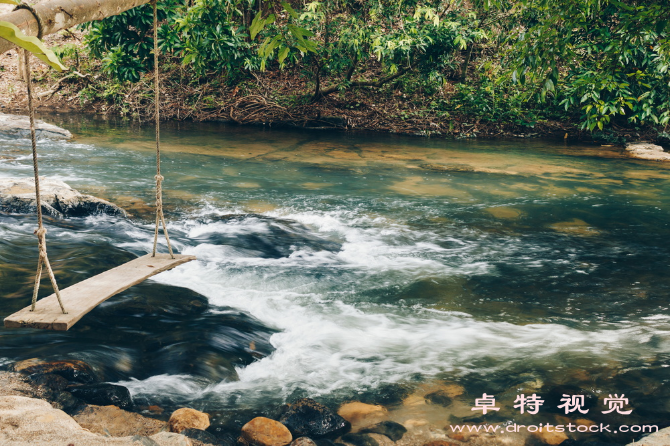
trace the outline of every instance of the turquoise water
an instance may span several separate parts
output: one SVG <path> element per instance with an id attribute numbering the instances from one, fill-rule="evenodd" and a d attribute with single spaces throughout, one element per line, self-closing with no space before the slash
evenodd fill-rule
<path id="1" fill-rule="evenodd" d="M 199 260 L 160 275 L 105 302 L 66 333 L 0 329 L 0 356 L 5 363 L 33 357 L 82 359 L 97 367 L 107 380 L 129 386 L 138 405 L 188 405 L 212 412 L 220 424 L 234 424 L 299 395 L 330 401 L 353 399 L 394 405 L 424 383 L 447 382 L 464 386 L 466 403 L 485 392 L 498 395 L 506 408 L 497 415 L 513 419 L 512 392 L 531 383 L 539 394 L 559 385 L 573 385 L 602 396 L 625 393 L 634 411 L 627 422 L 667 423 L 668 405 L 670 246 L 670 171 L 665 164 L 626 159 L 615 147 L 589 147 L 549 141 L 452 141 L 371 134 L 325 133 L 205 124 L 165 125 L 163 156 L 164 190 L 172 241 L 179 252 L 196 255 Z M 62 287 L 151 251 L 154 148 L 150 127 L 55 116 L 77 136 L 72 142 L 39 142 L 41 175 L 62 179 L 76 189 L 113 201 L 130 211 L 130 220 L 103 216 L 48 221 L 50 257 Z M 0 292 L 3 318 L 28 304 L 36 259 L 33 216 L 0 214 Z M 31 176 L 28 140 L 2 140 L 0 177 Z"/>

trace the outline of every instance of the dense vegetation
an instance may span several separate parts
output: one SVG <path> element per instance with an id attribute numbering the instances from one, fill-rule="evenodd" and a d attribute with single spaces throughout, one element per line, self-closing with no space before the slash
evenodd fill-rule
<path id="1" fill-rule="evenodd" d="M 670 7 L 665 1 L 635 0 L 425 0 L 344 0 L 315 2 L 247 0 L 166 0 L 159 3 L 159 40 L 165 71 L 177 77 L 182 85 L 251 89 L 247 85 L 262 83 L 264 99 L 291 106 L 323 103 L 333 97 L 357 100 L 347 92 L 360 92 L 368 102 L 400 95 L 413 104 L 414 113 L 430 114 L 432 120 L 464 115 L 478 121 L 530 127 L 549 119 L 575 123 L 590 131 L 606 131 L 612 128 L 652 128 L 663 135 L 670 121 L 670 48 L 669 37 Z M 152 6 L 146 5 L 87 26 L 86 47 L 110 81 L 88 86 L 89 92 L 114 103 L 125 102 L 131 84 L 142 80 L 152 68 Z M 272 79 L 270 87 L 260 79 Z"/>

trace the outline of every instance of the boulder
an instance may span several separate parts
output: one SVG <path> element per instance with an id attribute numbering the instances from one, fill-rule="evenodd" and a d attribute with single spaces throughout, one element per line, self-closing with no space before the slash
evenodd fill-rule
<path id="1" fill-rule="evenodd" d="M 0 113 L 0 136 L 14 138 L 30 138 L 30 126 L 29 117 L 20 115 Z M 68 140 L 74 136 L 67 130 L 40 120 L 35 120 L 36 132 L 37 139 L 45 139 Z"/>
<path id="2" fill-rule="evenodd" d="M 307 398 L 298 399 L 295 403 L 286 406 L 283 414 L 280 420 L 291 432 L 296 437 L 306 436 L 313 439 L 324 438 L 335 438 L 348 432 L 351 428 L 351 424 L 346 420 L 326 407 L 311 399 Z"/>
<path id="3" fill-rule="evenodd" d="M 110 435 L 115 437 L 124 436 L 144 436 L 148 437 L 156 434 L 162 431 L 166 425 L 164 421 L 148 418 L 136 413 L 128 412 L 112 405 L 108 406 L 103 406 L 89 405 L 78 413 L 73 416 L 74 420 L 81 426 L 94 433 L 105 435 Z"/>
<path id="4" fill-rule="evenodd" d="M 377 423 L 385 418 L 387 414 L 387 410 L 382 405 L 373 405 L 355 401 L 343 404 L 336 413 L 346 420 L 353 426 L 365 426 Z"/>
<path id="5" fill-rule="evenodd" d="M 82 194 L 71 187 L 63 181 L 51 178 L 40 177 L 40 193 L 43 213 L 55 218 L 72 217 L 82 217 L 90 215 L 103 214 L 126 217 L 126 213 L 123 209 L 105 200 L 89 195 Z M 19 214 L 34 213 L 36 208 L 35 185 L 33 178 L 0 178 L 0 211 Z"/>
<path id="6" fill-rule="evenodd" d="M 132 407 L 132 399 L 129 390 L 122 386 L 111 384 L 103 383 L 99 384 L 83 385 L 69 388 L 70 393 L 75 397 L 87 403 L 102 406 L 106 406 L 111 405 L 123 408 L 128 408 Z"/>
<path id="7" fill-rule="evenodd" d="M 670 161 L 670 153 L 664 152 L 663 147 L 654 144 L 646 143 L 630 143 L 626 145 L 626 150 L 629 154 L 632 157 L 640 159 L 660 161 Z"/>
<path id="8" fill-rule="evenodd" d="M 18 372 L 25 375 L 50 374 L 58 375 L 70 381 L 88 384 L 97 381 L 98 377 L 90 366 L 86 363 L 79 360 L 45 361 L 34 358 L 17 362 L 13 364 L 9 367 L 11 371 Z"/>
<path id="9" fill-rule="evenodd" d="M 191 408 L 180 408 L 172 413 L 168 422 L 169 432 L 180 433 L 184 430 L 189 428 L 205 430 L 210 426 L 209 415 Z"/>
<path id="10" fill-rule="evenodd" d="M 281 423 L 264 417 L 256 417 L 244 425 L 241 431 L 239 442 L 248 446 L 284 446 L 290 444 L 292 440 L 292 436 L 288 428 Z"/>
<path id="11" fill-rule="evenodd" d="M 0 444 L 16 446 L 62 446 L 66 445 L 109 446 L 192 446 L 190 440 L 184 436 L 162 432 L 149 437 L 135 436 L 118 437 L 102 436 L 91 432 L 82 427 L 71 417 L 62 411 L 54 408 L 46 401 L 19 396 L 1 396 L 0 401 Z"/>

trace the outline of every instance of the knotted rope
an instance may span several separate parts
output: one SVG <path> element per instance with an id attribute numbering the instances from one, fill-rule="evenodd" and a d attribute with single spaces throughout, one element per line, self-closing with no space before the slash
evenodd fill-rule
<path id="1" fill-rule="evenodd" d="M 30 66 L 30 52 L 23 50 L 23 59 L 26 76 L 26 82 L 28 101 L 33 163 L 35 187 L 36 203 L 38 223 L 38 229 L 33 232 L 38 238 L 39 257 L 33 292 L 31 311 L 34 311 L 37 299 L 42 273 L 42 267 L 46 265 L 46 268 L 63 314 L 67 314 L 62 302 L 59 289 L 52 269 L 48 258 L 46 246 L 46 235 L 47 231 L 43 224 L 40 191 L 38 166 L 36 142 L 36 136 L 34 110 L 32 96 L 32 86 Z"/>
<path id="2" fill-rule="evenodd" d="M 158 26 L 157 13 L 157 0 L 152 0 L 153 12 L 154 68 L 155 111 L 156 160 L 156 173 L 155 177 L 156 183 L 156 218 L 154 238 L 152 257 L 155 257 L 157 248 L 159 225 L 162 224 L 163 229 L 171 259 L 175 258 L 173 253 L 163 212 L 162 191 L 162 182 L 165 178 L 161 175 L 160 164 L 160 119 L 159 96 L 159 86 L 158 57 L 159 53 L 157 31 Z"/>

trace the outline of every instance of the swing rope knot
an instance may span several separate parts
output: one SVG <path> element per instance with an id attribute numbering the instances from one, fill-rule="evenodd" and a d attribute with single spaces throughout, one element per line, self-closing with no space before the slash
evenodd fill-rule
<path id="1" fill-rule="evenodd" d="M 160 183 L 161 182 L 165 179 L 164 178 L 162 175 L 155 175 L 155 177 L 154 177 L 156 181 Z"/>
<path id="2" fill-rule="evenodd" d="M 44 238 L 47 232 L 47 229 L 43 227 L 35 230 L 34 233 L 37 237 L 41 239 Z"/>

